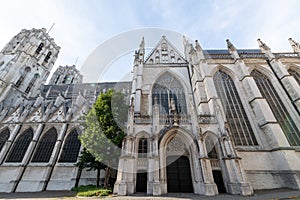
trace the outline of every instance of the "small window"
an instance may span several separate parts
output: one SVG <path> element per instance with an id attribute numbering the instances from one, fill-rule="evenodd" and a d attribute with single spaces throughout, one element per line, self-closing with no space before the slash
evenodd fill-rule
<path id="1" fill-rule="evenodd" d="M 2 149 L 9 137 L 10 133 L 8 128 L 7 128 L 1 132 L 0 135 L 0 152 Z"/>
<path id="2" fill-rule="evenodd" d="M 38 74 L 35 74 L 34 77 L 33 77 L 25 91 L 25 93 L 27 93 L 28 94 L 34 85 L 36 81 L 39 76 Z"/>
<path id="3" fill-rule="evenodd" d="M 46 63 L 48 62 L 52 54 L 52 52 L 48 52 L 44 60 Z"/>
<path id="4" fill-rule="evenodd" d="M 54 83 L 55 84 L 57 84 L 60 77 L 60 75 L 58 75 Z"/>
<path id="5" fill-rule="evenodd" d="M 145 138 L 141 138 L 139 141 L 138 156 L 140 158 L 145 158 L 147 157 L 148 143 L 147 139 Z"/>
<path id="6" fill-rule="evenodd" d="M 20 87 L 25 78 L 27 74 L 31 71 L 29 67 L 28 66 L 25 70 L 25 71 L 20 77 L 16 83 L 15 87 L 16 86 L 18 89 Z"/>
<path id="7" fill-rule="evenodd" d="M 40 43 L 40 44 L 36 50 L 36 54 L 40 54 L 40 53 L 42 50 L 44 46 L 44 43 Z"/>

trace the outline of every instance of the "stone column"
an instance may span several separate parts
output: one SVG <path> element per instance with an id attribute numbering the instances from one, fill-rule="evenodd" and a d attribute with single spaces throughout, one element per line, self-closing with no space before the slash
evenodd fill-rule
<path id="1" fill-rule="evenodd" d="M 41 132 L 43 131 L 44 125 L 43 123 L 40 123 L 37 128 L 35 132 L 32 140 L 28 148 L 27 149 L 22 161 L 21 166 L 21 170 L 20 170 L 16 180 L 12 189 L 12 190 L 14 193 L 17 189 L 19 182 L 22 181 L 22 177 L 31 158 L 34 152 L 34 150 L 39 139 Z"/>

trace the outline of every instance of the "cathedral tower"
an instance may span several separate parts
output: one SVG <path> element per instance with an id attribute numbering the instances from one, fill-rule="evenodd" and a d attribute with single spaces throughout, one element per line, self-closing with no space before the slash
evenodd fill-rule
<path id="1" fill-rule="evenodd" d="M 9 96 L 14 96 L 12 94 L 20 96 L 36 96 L 38 92 L 38 88 L 45 82 L 57 58 L 60 48 L 48 34 L 44 28 L 42 29 L 34 29 L 28 30 L 24 29 L 10 40 L 10 41 L 3 49 L 0 53 L 0 94 L 1 92 L 0 101 L 1 101 Z"/>
<path id="2" fill-rule="evenodd" d="M 73 84 L 82 83 L 82 78 L 83 78 L 79 71 L 75 67 L 75 65 L 71 66 L 59 66 L 59 67 L 53 74 L 51 78 L 49 83 L 50 85 L 63 84 Z"/>

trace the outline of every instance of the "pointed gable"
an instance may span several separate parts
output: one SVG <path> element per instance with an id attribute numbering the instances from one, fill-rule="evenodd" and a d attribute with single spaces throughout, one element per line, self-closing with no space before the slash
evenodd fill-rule
<path id="1" fill-rule="evenodd" d="M 147 64 L 156 64 L 165 63 L 163 64 L 170 63 L 186 63 L 186 61 L 185 59 L 173 45 L 169 42 L 165 36 L 163 36 L 156 47 L 152 50 L 150 54 L 147 58 L 145 62 Z"/>

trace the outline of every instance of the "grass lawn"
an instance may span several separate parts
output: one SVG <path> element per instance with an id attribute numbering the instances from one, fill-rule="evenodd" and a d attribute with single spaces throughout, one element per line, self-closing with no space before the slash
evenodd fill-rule
<path id="1" fill-rule="evenodd" d="M 88 197 L 97 196 L 101 197 L 108 196 L 110 194 L 112 194 L 112 190 L 110 189 L 104 189 L 100 187 L 96 187 L 95 185 L 88 185 L 86 186 L 81 186 L 76 188 L 72 188 L 72 191 L 76 191 L 77 192 L 77 196 L 83 196 Z"/>

